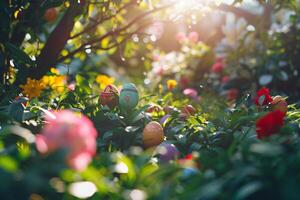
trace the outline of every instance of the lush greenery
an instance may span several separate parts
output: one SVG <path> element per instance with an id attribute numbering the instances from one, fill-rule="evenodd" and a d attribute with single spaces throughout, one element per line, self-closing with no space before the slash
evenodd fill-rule
<path id="1" fill-rule="evenodd" d="M 29 0 L 23 1 L 13 0 L 0 2 L 0 64 L 1 68 L 0 135 L 0 189 L 1 199 L 9 200 L 20 199 L 40 200 L 45 199 L 229 199 L 297 199 L 300 195 L 300 110 L 299 106 L 300 90 L 300 2 L 296 0 L 282 1 L 251 1 L 264 11 L 258 14 L 236 6 L 244 1 L 235 1 L 231 4 L 193 0 L 189 7 L 187 1 L 179 1 L 177 5 L 169 1 L 139 1 L 101 0 L 97 1 Z M 184 24 L 188 31 L 174 31 L 172 37 L 164 35 L 168 26 L 163 23 Z M 206 21 L 221 14 L 221 21 L 207 25 Z M 196 27 L 205 27 L 213 33 L 209 35 Z"/>

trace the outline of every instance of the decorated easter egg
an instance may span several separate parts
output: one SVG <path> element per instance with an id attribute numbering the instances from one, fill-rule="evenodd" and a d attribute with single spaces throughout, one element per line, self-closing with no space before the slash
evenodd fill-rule
<path id="1" fill-rule="evenodd" d="M 166 105 L 166 106 L 163 107 L 163 111 L 167 114 L 172 114 L 176 109 L 174 107 Z"/>
<path id="2" fill-rule="evenodd" d="M 139 95 L 136 86 L 132 83 L 128 83 L 130 84 L 125 84 L 122 89 L 120 93 L 119 100 L 119 104 L 121 108 L 121 109 L 126 110 L 131 110 L 135 108 L 138 103 L 139 99 Z"/>
<path id="3" fill-rule="evenodd" d="M 164 132 L 162 126 L 157 122 L 153 121 L 149 123 L 145 126 L 145 127 L 143 131 L 143 143 L 146 148 L 147 148 L 151 147 L 156 146 L 162 143 L 164 139 Z"/>
<path id="4" fill-rule="evenodd" d="M 145 111 L 148 113 L 161 112 L 162 108 L 158 105 L 153 104 L 151 105 L 150 105 L 148 109 Z"/>
<path id="5" fill-rule="evenodd" d="M 104 106 L 106 105 L 107 106 L 112 109 L 116 107 L 118 103 L 119 99 L 119 92 L 117 88 L 114 85 L 110 84 L 111 85 L 107 85 L 103 91 L 101 93 L 99 99 L 99 103 Z"/>
<path id="6" fill-rule="evenodd" d="M 182 113 L 189 115 L 194 115 L 196 113 L 196 109 L 191 105 L 187 105 L 183 107 L 181 111 L 182 111 Z"/>
<path id="7" fill-rule="evenodd" d="M 195 175 L 200 172 L 195 168 L 191 167 L 186 167 L 182 172 L 181 178 L 185 179 Z"/>
<path id="8" fill-rule="evenodd" d="M 164 143 L 160 144 L 157 148 L 157 150 L 160 160 L 163 162 L 169 162 L 170 160 L 174 160 L 179 154 L 179 153 L 175 145 L 168 143 Z"/>
<path id="9" fill-rule="evenodd" d="M 186 119 L 190 116 L 194 115 L 196 113 L 196 109 L 191 105 L 187 105 L 185 106 L 181 109 L 180 118 L 185 119 Z"/>
<path id="10" fill-rule="evenodd" d="M 288 105 L 286 101 L 283 97 L 279 96 L 275 96 L 273 99 L 272 103 L 271 101 L 271 106 L 272 110 L 279 110 L 285 113 L 287 113 L 288 109 Z"/>

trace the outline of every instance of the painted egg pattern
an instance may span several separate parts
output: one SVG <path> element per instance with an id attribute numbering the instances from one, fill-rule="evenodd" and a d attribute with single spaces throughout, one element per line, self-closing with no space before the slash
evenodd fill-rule
<path id="1" fill-rule="evenodd" d="M 117 88 L 113 85 L 107 85 L 103 91 L 102 91 L 100 95 L 99 102 L 101 105 L 105 106 L 105 105 L 112 109 L 116 107 L 118 103 L 119 96 L 119 92 Z"/>
<path id="2" fill-rule="evenodd" d="M 158 122 L 154 121 L 153 121 L 149 123 L 145 126 L 145 127 L 143 131 L 143 143 L 146 148 L 147 148 L 151 147 L 156 146 L 162 143 L 164 139 L 164 132 L 162 127 Z"/>
<path id="3" fill-rule="evenodd" d="M 139 95 L 136 86 L 132 83 L 128 83 L 130 84 L 125 84 L 122 89 L 120 93 L 119 102 L 120 107 L 125 110 L 131 110 L 135 108 L 138 103 L 139 99 Z"/>

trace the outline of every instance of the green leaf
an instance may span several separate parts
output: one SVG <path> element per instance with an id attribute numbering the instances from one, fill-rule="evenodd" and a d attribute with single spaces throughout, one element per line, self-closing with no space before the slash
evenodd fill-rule
<path id="1" fill-rule="evenodd" d="M 7 48 L 15 62 L 19 63 L 20 64 L 27 64 L 31 66 L 35 66 L 35 62 L 32 60 L 31 59 L 26 53 L 14 45 L 8 42 L 6 44 L 5 42 L 5 47 Z"/>
<path id="2" fill-rule="evenodd" d="M 237 193 L 235 198 L 234 199 L 236 200 L 245 199 L 250 195 L 254 193 L 259 190 L 262 186 L 263 185 L 259 182 L 253 182 L 249 183 L 241 188 Z"/>

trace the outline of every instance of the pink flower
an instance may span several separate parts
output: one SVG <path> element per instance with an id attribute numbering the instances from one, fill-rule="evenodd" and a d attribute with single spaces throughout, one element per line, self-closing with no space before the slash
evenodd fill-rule
<path id="1" fill-rule="evenodd" d="M 88 118 L 82 115 L 81 117 L 74 113 L 70 111 L 66 110 L 62 110 L 57 112 L 52 112 L 53 116 L 52 117 L 48 116 L 46 118 L 46 122 L 41 134 L 36 135 L 36 146 L 38 151 L 43 154 L 47 154 L 56 151 L 60 149 L 64 149 L 68 150 L 67 158 L 66 159 L 69 166 L 74 169 L 80 171 L 84 170 L 92 159 L 96 152 L 96 144 L 97 132 L 92 123 Z"/>
<path id="2" fill-rule="evenodd" d="M 70 91 L 74 91 L 75 89 L 75 83 L 73 82 L 72 84 L 71 82 L 68 86 L 68 88 Z"/>
<path id="3" fill-rule="evenodd" d="M 188 36 L 189 41 L 193 43 L 197 43 L 199 39 L 199 34 L 196 32 L 190 32 Z"/>
<path id="4" fill-rule="evenodd" d="M 159 61 L 161 58 L 162 57 L 158 54 L 154 54 L 153 57 L 154 62 L 155 61 Z"/>
<path id="5" fill-rule="evenodd" d="M 221 80 L 221 83 L 224 84 L 228 83 L 230 81 L 230 77 L 228 76 L 223 76 Z"/>
<path id="6" fill-rule="evenodd" d="M 181 32 L 179 32 L 178 34 L 177 32 L 176 39 L 179 43 L 182 43 L 186 38 L 186 37 L 185 33 Z"/>
<path id="7" fill-rule="evenodd" d="M 155 74 L 159 76 L 163 76 L 164 72 L 164 70 L 162 66 L 161 66 L 154 68 L 154 70 Z"/>
<path id="8" fill-rule="evenodd" d="M 224 70 L 224 66 L 225 67 L 223 62 L 218 62 L 214 64 L 211 69 L 211 72 L 216 73 L 220 73 Z"/>
<path id="9" fill-rule="evenodd" d="M 195 89 L 189 88 L 188 88 L 184 90 L 183 93 L 185 95 L 191 98 L 196 99 L 197 99 L 198 95 L 198 93 Z"/>

